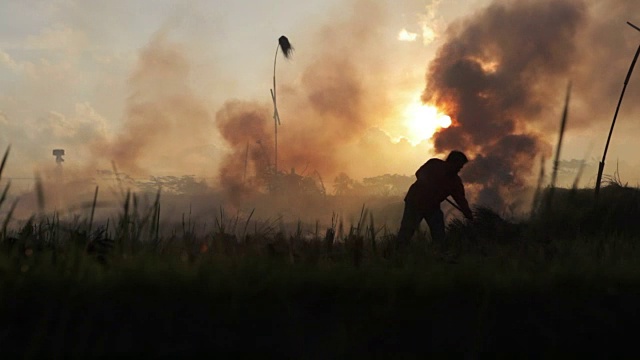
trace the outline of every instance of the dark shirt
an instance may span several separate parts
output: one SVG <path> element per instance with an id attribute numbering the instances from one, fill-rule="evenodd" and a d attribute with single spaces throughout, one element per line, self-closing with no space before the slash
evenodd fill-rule
<path id="1" fill-rule="evenodd" d="M 418 169 L 416 173 L 417 180 L 410 187 L 405 198 L 406 203 L 421 211 L 430 212 L 434 211 L 440 208 L 441 202 L 445 200 L 448 196 L 452 196 L 455 201 L 462 210 L 465 216 L 471 217 L 471 211 L 465 196 L 464 186 L 461 179 L 451 164 L 436 158 L 429 160 Z"/>

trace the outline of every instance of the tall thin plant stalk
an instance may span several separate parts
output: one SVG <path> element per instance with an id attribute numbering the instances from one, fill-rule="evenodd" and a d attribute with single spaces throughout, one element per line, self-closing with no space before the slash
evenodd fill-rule
<path id="1" fill-rule="evenodd" d="M 95 211 L 96 206 L 97 204 L 97 200 L 99 187 L 97 186 L 96 186 L 93 199 L 90 216 L 88 227 L 88 231 L 87 232 L 88 236 L 91 236 L 92 227 Z"/>
<path id="2" fill-rule="evenodd" d="M 563 139 L 566 123 L 568 115 L 568 108 L 570 99 L 571 89 L 571 83 L 569 83 L 567 89 L 564 106 L 563 112 L 560 124 L 559 136 L 558 140 L 553 164 L 553 168 L 550 186 L 549 199 L 548 198 L 550 204 L 552 198 L 556 183 L 558 169 L 559 167 L 559 161 Z"/>
<path id="3" fill-rule="evenodd" d="M 6 239 L 7 228 L 8 224 L 17 205 L 18 199 L 16 198 L 13 202 L 5 218 L 2 223 L 2 226 L 0 230 L 0 240 Z M 11 149 L 11 145 L 7 146 L 7 147 L 2 159 L 0 162 L 0 179 L 2 179 L 2 174 L 6 164 Z M 0 196 L 0 207 L 7 198 L 8 192 L 11 185 L 11 181 L 9 180 L 6 185 Z"/>
<path id="4" fill-rule="evenodd" d="M 595 191 L 595 195 L 597 199 L 599 193 L 605 161 L 606 156 L 609 145 L 616 120 L 620 107 L 626 88 L 640 53 L 640 45 L 636 52 L 625 79 L 621 94 L 615 111 L 611 126 L 605 146 L 603 155 L 602 160 L 599 164 L 599 167 L 596 182 Z"/>
<path id="5" fill-rule="evenodd" d="M 1 162 L 0 163 L 0 180 L 2 179 L 2 175 L 8 156 L 10 152 L 10 145 L 9 145 L 6 150 L 3 157 Z M 0 205 L 1 207 L 6 198 L 10 187 L 11 185 L 11 181 L 9 180 L 5 186 L 4 190 L 3 191 L 1 196 L 0 194 Z"/>
<path id="6" fill-rule="evenodd" d="M 274 174 L 277 176 L 278 170 L 278 136 L 277 138 L 278 130 L 278 126 L 281 124 L 277 107 L 276 77 L 276 67 L 279 49 L 281 49 L 283 54 L 285 58 L 289 58 L 293 52 L 293 48 L 290 43 L 286 36 L 281 36 L 278 40 L 278 44 L 276 48 L 274 59 L 273 74 L 273 87 L 271 90 L 271 94 L 274 107 L 274 116 L 273 114 L 274 122 L 275 150 Z"/>
<path id="7" fill-rule="evenodd" d="M 1 162 L 0 163 L 0 177 L 4 168 L 11 149 L 11 145 L 9 145 L 5 151 Z"/>

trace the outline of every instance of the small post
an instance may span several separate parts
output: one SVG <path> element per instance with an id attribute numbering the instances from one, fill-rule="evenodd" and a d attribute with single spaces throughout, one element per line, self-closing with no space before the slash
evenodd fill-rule
<path id="1" fill-rule="evenodd" d="M 64 161 L 65 160 L 61 157 L 65 155 L 65 153 L 64 149 L 54 149 L 53 152 L 53 156 L 56 156 L 56 164 L 58 164 L 60 166 Z"/>
<path id="2" fill-rule="evenodd" d="M 62 181 L 63 173 L 63 169 L 62 165 L 64 161 L 63 157 L 65 153 L 64 149 L 54 149 L 52 153 L 56 158 L 55 160 L 57 165 L 55 171 L 58 183 Z"/>

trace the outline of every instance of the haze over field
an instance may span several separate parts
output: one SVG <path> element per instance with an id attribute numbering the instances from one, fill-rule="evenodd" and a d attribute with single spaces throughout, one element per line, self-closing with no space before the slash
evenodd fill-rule
<path id="1" fill-rule="evenodd" d="M 279 36 L 286 35 L 296 49 L 290 61 L 278 54 L 277 73 L 278 108 L 282 122 L 278 129 L 278 167 L 282 170 L 321 174 L 328 184 L 342 171 L 357 179 L 384 174 L 411 175 L 427 158 L 460 148 L 474 160 L 462 173 L 476 201 L 500 207 L 536 177 L 541 155 L 550 160 L 555 143 L 567 83 L 573 83 L 566 137 L 562 154 L 568 174 L 560 185 L 571 185 L 575 159 L 589 161 L 580 185 L 593 186 L 596 174 L 593 165 L 599 160 L 624 79 L 640 37 L 625 21 L 640 24 L 640 2 L 624 0 L 432 1 L 401 0 L 297 1 L 217 1 L 168 1 L 58 1 L 8 2 L 0 5 L 0 146 L 13 145 L 5 176 L 17 178 L 52 173 L 55 163 L 50 150 L 62 147 L 66 152 L 64 167 L 66 179 L 88 179 L 115 164 L 120 171 L 139 179 L 165 175 L 194 175 L 217 187 L 236 192 L 247 176 L 256 176 L 273 164 L 274 142 L 273 110 L 269 90 L 272 86 L 273 58 Z M 623 182 L 640 183 L 640 165 L 634 146 L 640 131 L 640 81 L 637 70 L 631 78 L 609 151 L 605 173 L 612 174 L 618 165 Z"/>

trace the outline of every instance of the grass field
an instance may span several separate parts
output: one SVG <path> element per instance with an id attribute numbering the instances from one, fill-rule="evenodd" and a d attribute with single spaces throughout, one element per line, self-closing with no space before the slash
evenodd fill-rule
<path id="1" fill-rule="evenodd" d="M 130 196 L 108 224 L 94 224 L 90 215 L 72 222 L 58 220 L 55 214 L 38 214 L 22 224 L 5 217 L 0 242 L 0 342 L 3 352 L 28 358 L 111 357 L 124 354 L 187 355 L 256 354 L 269 357 L 324 358 L 355 356 L 418 357 L 427 353 L 454 353 L 471 357 L 496 352 L 547 355 L 559 352 L 581 352 L 593 355 L 634 350 L 635 329 L 640 325 L 640 190 L 613 184 L 603 189 L 597 202 L 591 190 L 554 189 L 552 200 L 545 194 L 528 219 L 505 219 L 487 208 L 476 208 L 474 222 L 455 220 L 449 223 L 447 242 L 435 243 L 420 232 L 407 250 L 396 251 L 394 231 L 382 231 L 365 209 L 355 222 L 347 225 L 335 219 L 328 228 L 307 230 L 302 223 L 294 231 L 247 229 L 248 219 L 235 219 L 236 227 L 220 212 L 213 229 L 198 232 L 188 219 L 182 219 L 181 231 L 161 232 L 159 220 L 160 197 L 147 210 L 134 207 Z"/>

